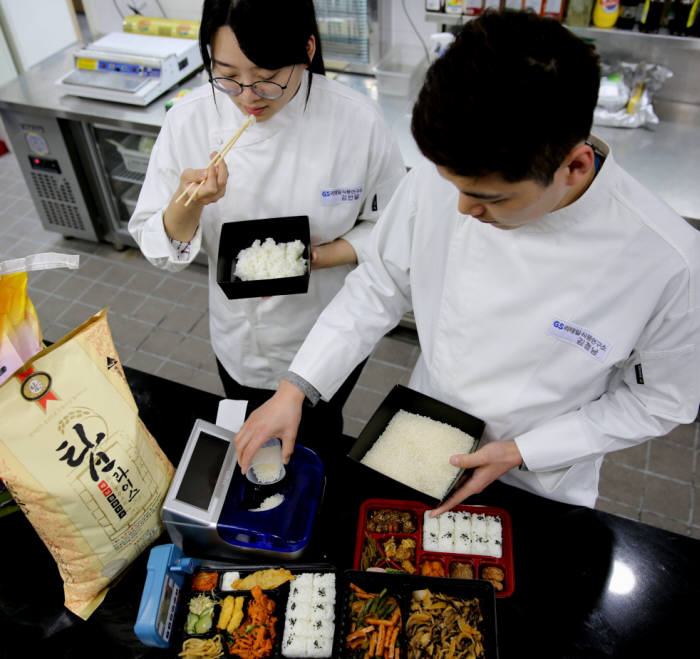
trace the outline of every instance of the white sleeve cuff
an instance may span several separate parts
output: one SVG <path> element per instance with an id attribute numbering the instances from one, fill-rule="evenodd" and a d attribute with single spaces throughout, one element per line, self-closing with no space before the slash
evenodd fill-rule
<path id="1" fill-rule="evenodd" d="M 184 266 L 192 262 L 201 248 L 201 231 L 199 225 L 191 240 L 187 242 L 178 241 L 170 238 L 166 233 L 163 222 L 163 209 L 151 216 L 143 226 L 140 241 L 140 248 L 145 257 L 154 264 L 162 267 L 168 264 Z"/>
<path id="2" fill-rule="evenodd" d="M 593 455 L 597 455 L 600 451 L 590 444 L 577 412 L 573 412 L 558 417 L 515 438 L 516 443 L 527 469 L 531 471 L 551 471 L 570 466 Z"/>
<path id="3" fill-rule="evenodd" d="M 362 262 L 367 258 L 368 249 L 370 244 L 370 235 L 375 223 L 370 221 L 361 220 L 349 231 L 341 237 L 349 243 L 353 248 L 357 257 L 358 264 Z"/>

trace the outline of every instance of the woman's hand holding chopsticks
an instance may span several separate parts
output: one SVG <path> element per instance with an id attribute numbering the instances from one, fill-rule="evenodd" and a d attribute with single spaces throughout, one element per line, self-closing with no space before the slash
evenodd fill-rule
<path id="1" fill-rule="evenodd" d="M 194 183 L 193 187 L 199 186 L 196 194 L 189 205 L 196 204 L 203 206 L 216 202 L 224 195 L 228 176 L 228 169 L 224 159 L 219 159 L 215 165 L 211 165 L 204 169 L 187 169 L 183 171 L 180 181 L 180 185 L 172 199 L 180 202 L 182 193 Z M 214 151 L 211 155 L 212 159 L 218 154 Z"/>
<path id="2" fill-rule="evenodd" d="M 179 186 L 163 216 L 166 232 L 170 238 L 184 242 L 191 241 L 196 232 L 203 207 L 208 204 L 218 201 L 224 194 L 228 175 L 228 171 L 224 158 L 228 152 L 247 128 L 255 123 L 254 115 L 249 115 L 246 120 L 239 129 L 219 151 L 210 154 L 211 159 L 205 170 L 195 170 L 187 169 L 182 173 Z"/>
<path id="3" fill-rule="evenodd" d="M 255 116 L 250 114 L 236 133 L 218 152 L 211 154 L 212 158 L 207 166 L 207 170 L 218 165 L 223 162 L 226 155 L 247 128 L 251 125 L 255 123 Z M 184 207 L 189 206 L 194 200 L 198 198 L 198 194 L 205 181 L 201 180 L 198 184 L 193 181 L 176 197 L 175 201 L 179 202 L 184 200 Z"/>
<path id="4" fill-rule="evenodd" d="M 170 238 L 184 242 L 190 241 L 194 235 L 198 226 L 200 217 L 204 206 L 217 201 L 224 196 L 228 177 L 228 169 L 224 160 L 219 158 L 217 165 L 212 165 L 205 169 L 187 169 L 182 172 L 179 186 L 172 198 L 163 216 L 166 232 Z M 195 198 L 186 206 L 178 200 L 187 189 L 191 190 L 198 187 Z M 215 151 L 211 157 L 217 156 Z"/>

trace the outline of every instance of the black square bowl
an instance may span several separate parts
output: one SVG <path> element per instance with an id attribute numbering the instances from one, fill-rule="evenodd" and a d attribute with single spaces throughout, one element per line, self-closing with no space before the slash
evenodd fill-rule
<path id="1" fill-rule="evenodd" d="M 359 462 L 382 434 L 395 414 L 401 410 L 431 418 L 436 421 L 445 423 L 471 435 L 475 440 L 470 453 L 477 450 L 485 424 L 484 421 L 443 402 L 401 385 L 395 385 L 374 413 L 360 433 L 347 456 Z M 459 470 L 458 474 L 446 490 L 445 498 L 465 474 L 465 470 Z M 425 492 L 414 490 L 424 496 L 436 499 Z"/>
<path id="2" fill-rule="evenodd" d="M 260 219 L 226 223 L 222 225 L 217 264 L 217 282 L 229 300 L 233 299 L 306 293 L 308 289 L 311 256 L 309 220 L 308 216 L 289 216 L 284 217 Z M 302 256 L 306 259 L 307 265 L 305 274 L 301 276 L 249 281 L 244 281 L 234 275 L 237 257 L 240 251 L 251 246 L 256 239 L 263 243 L 268 237 L 273 239 L 277 244 L 299 240 L 305 245 Z"/>

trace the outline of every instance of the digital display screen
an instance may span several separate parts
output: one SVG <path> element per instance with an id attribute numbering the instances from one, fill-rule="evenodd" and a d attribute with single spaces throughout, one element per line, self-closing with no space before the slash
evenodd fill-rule
<path id="1" fill-rule="evenodd" d="M 179 592 L 179 588 L 172 578 L 166 577 L 157 618 L 156 623 L 156 629 L 160 636 L 167 642 L 170 638 L 173 626 L 173 621 L 178 602 Z"/>
<path id="2" fill-rule="evenodd" d="M 200 432 L 177 494 L 177 499 L 183 502 L 204 510 L 208 509 L 213 492 L 230 442 L 203 432 Z"/>
<path id="3" fill-rule="evenodd" d="M 34 170 L 46 171 L 58 174 L 61 174 L 60 166 L 56 160 L 31 155 L 29 158 L 30 165 Z"/>

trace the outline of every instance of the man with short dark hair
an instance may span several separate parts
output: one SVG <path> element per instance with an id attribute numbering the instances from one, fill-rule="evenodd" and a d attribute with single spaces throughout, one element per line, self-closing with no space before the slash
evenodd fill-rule
<path id="1" fill-rule="evenodd" d="M 607 144 L 589 135 L 599 82 L 598 59 L 593 49 L 556 22 L 525 13 L 488 13 L 466 24 L 451 49 L 431 67 L 413 112 L 412 132 L 427 161 L 409 172 L 374 230 L 372 256 L 347 278 L 344 287 L 317 321 L 272 400 L 253 414 L 235 439 L 242 467 L 269 436 L 281 436 L 286 456 L 291 455 L 302 401 L 330 397 L 347 375 L 409 308 L 413 308 L 422 353 L 410 379 L 411 387 L 479 417 L 486 423 L 482 445 L 474 454 L 453 456 L 452 464 L 474 469 L 472 477 L 435 511 L 438 515 L 498 479 L 549 498 L 594 507 L 604 454 L 640 443 L 696 418 L 700 393 L 700 236 L 686 222 L 617 165 Z"/>

